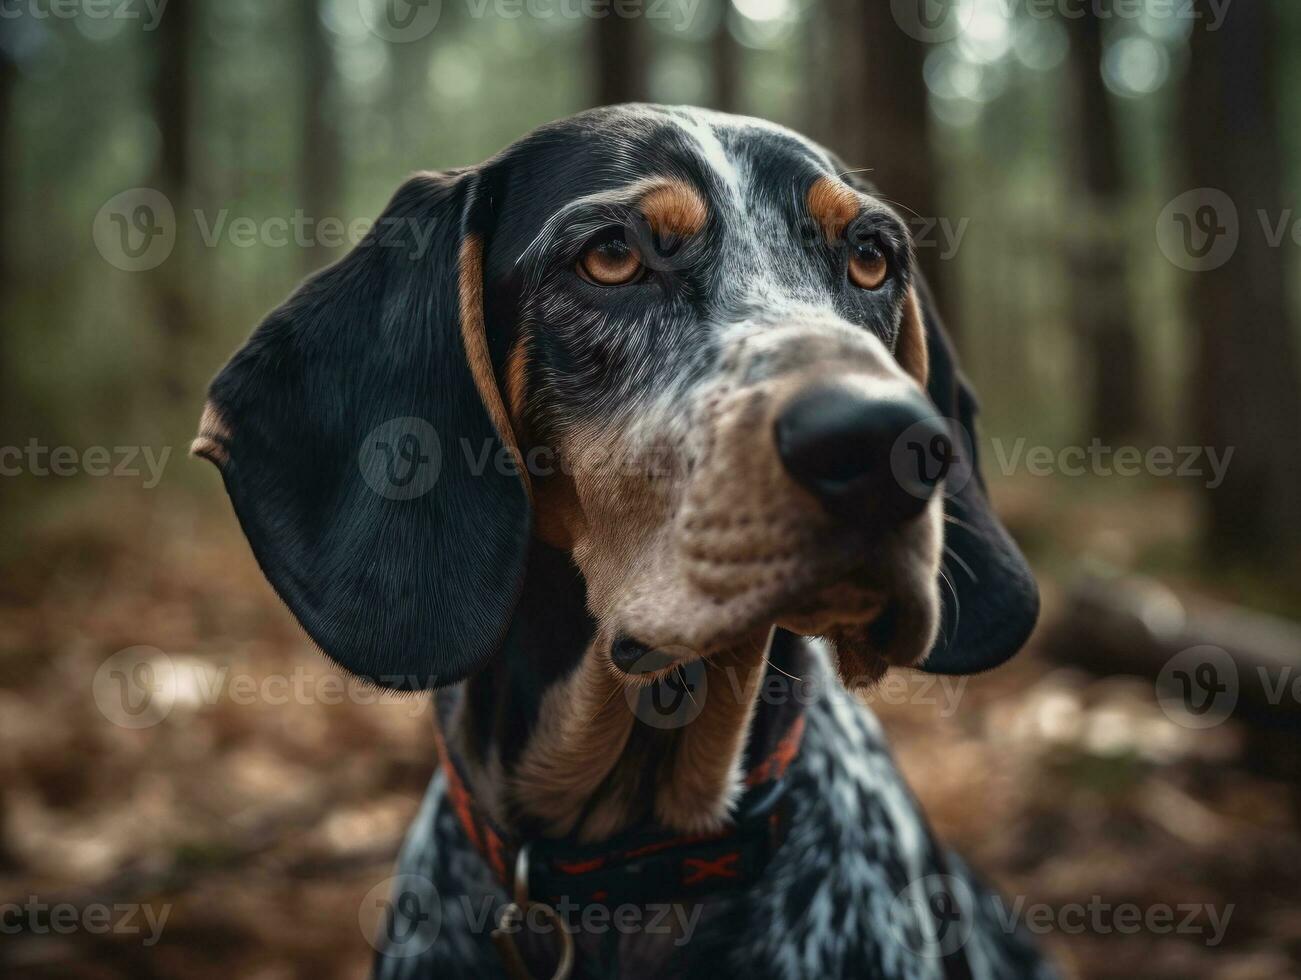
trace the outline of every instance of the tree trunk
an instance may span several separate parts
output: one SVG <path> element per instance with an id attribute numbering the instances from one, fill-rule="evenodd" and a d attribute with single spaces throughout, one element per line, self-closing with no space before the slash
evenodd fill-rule
<path id="1" fill-rule="evenodd" d="M 725 112 L 740 112 L 740 91 L 741 48 L 729 28 L 731 0 L 715 0 L 720 8 L 719 22 L 712 41 L 711 62 L 713 81 L 713 108 Z"/>
<path id="2" fill-rule="evenodd" d="M 299 31 L 302 42 L 304 98 L 300 152 L 300 177 L 303 208 L 313 230 L 323 220 L 330 217 L 340 218 L 340 166 L 342 150 L 334 117 L 334 105 L 331 94 L 334 77 L 332 49 L 320 16 L 320 0 L 299 0 Z M 331 250 L 322 245 L 317 235 L 310 234 L 311 245 L 303 249 L 304 271 L 312 271 L 328 263 L 332 259 Z M 409 46 L 398 44 L 391 47 L 404 48 Z"/>
<path id="3" fill-rule="evenodd" d="M 154 185 L 170 200 L 178 221 L 184 221 L 190 177 L 190 74 L 195 12 L 194 0 L 171 0 L 152 44 L 156 59 L 152 91 L 153 112 L 162 138 Z M 170 402 L 180 402 L 188 395 L 186 366 L 196 328 L 189 290 L 186 236 L 178 231 L 173 257 L 148 275 L 154 291 L 154 304 L 162 331 L 162 389 Z"/>
<path id="4" fill-rule="evenodd" d="M 804 18 L 803 36 L 801 101 L 804 130 L 807 135 L 848 159 L 848 148 L 840 145 L 832 120 L 835 109 L 827 95 L 840 80 L 833 73 L 841 71 L 835 26 L 836 15 L 843 13 L 842 0 L 824 0 L 820 3 L 810 5 Z"/>
<path id="5" fill-rule="evenodd" d="M 873 167 L 870 177 L 888 197 L 902 206 L 905 213 L 933 217 L 938 215 L 936 180 L 929 138 L 929 111 L 923 68 L 928 47 L 899 30 L 889 3 L 871 2 L 861 4 L 862 48 L 859 54 L 864 75 L 857 90 L 844 93 L 850 114 L 840 116 L 860 131 L 861 158 L 850 165 Z"/>
<path id="6" fill-rule="evenodd" d="M 595 101 L 599 105 L 648 100 L 648 42 L 642 0 L 622 0 L 616 4 L 610 4 L 603 16 L 593 16 L 595 67 Z"/>
<path id="7" fill-rule="evenodd" d="M 1134 327 L 1123 230 L 1125 191 L 1114 104 L 1102 80 L 1103 17 L 1093 10 L 1071 21 L 1071 66 L 1076 99 L 1075 135 L 1083 211 L 1073 223 L 1080 233 L 1071 238 L 1067 249 L 1074 321 L 1081 362 L 1088 366 L 1086 441 L 1096 437 L 1111 445 L 1145 432 L 1147 425 L 1140 346 Z"/>
<path id="8" fill-rule="evenodd" d="M 843 128 L 845 138 L 837 137 L 835 146 L 850 168 L 869 168 L 865 174 L 915 231 L 918 260 L 938 300 L 948 292 L 940 257 L 942 240 L 929 222 L 943 218 L 939 205 L 936 168 L 930 143 L 928 97 L 923 75 L 924 59 L 931 48 L 900 30 L 889 2 L 875 1 L 846 4 L 831 23 L 840 49 L 836 59 L 841 78 L 833 79 L 827 91 L 835 104 L 832 124 Z"/>
<path id="9" fill-rule="evenodd" d="M 0 164 L 0 314 L 7 323 L 14 323 L 13 317 L 17 310 L 12 309 L 17 291 L 16 274 L 13 267 L 14 257 L 11 238 L 10 194 L 17 178 L 4 172 L 4 167 Z M 15 147 L 12 125 L 13 94 L 17 81 L 17 71 L 14 63 L 0 46 L 0 146 Z M 0 331 L 0 418 L 11 418 L 10 410 L 17 402 L 14 392 L 12 342 L 10 330 Z M 0 863 L 3 859 L 2 819 L 0 820 Z M 12 159 L 14 155 L 12 151 L 6 155 L 6 159 Z"/>
<path id="10" fill-rule="evenodd" d="M 1194 368 L 1187 400 L 1197 442 L 1234 452 L 1222 485 L 1205 491 L 1204 547 L 1214 560 L 1247 562 L 1273 574 L 1301 572 L 1301 508 L 1297 504 L 1301 473 L 1301 383 L 1294 320 L 1286 288 L 1290 251 L 1271 245 L 1261 217 L 1273 227 L 1288 212 L 1283 204 L 1275 46 L 1278 36 L 1273 4 L 1261 1 L 1237 7 L 1218 31 L 1194 30 L 1190 68 L 1186 75 L 1182 124 L 1185 175 L 1190 188 L 1214 188 L 1226 193 L 1233 203 L 1216 208 L 1205 199 L 1188 218 L 1188 228 L 1241 230 L 1236 252 L 1218 269 L 1186 272 Z"/>

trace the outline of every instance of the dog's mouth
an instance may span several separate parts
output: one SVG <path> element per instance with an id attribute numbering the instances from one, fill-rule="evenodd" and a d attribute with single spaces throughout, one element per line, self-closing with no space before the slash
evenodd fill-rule
<path id="1" fill-rule="evenodd" d="M 916 568 L 897 573 L 898 582 L 891 588 L 852 579 L 835 582 L 792 604 L 775 622 L 783 628 L 802 635 L 827 637 L 838 647 L 853 646 L 857 655 L 891 666 L 913 666 L 926 656 L 932 644 L 939 613 L 939 595 L 932 576 L 923 579 L 924 570 Z"/>
<path id="2" fill-rule="evenodd" d="M 609 660 L 614 669 L 632 683 L 654 683 L 695 660 L 707 659 L 720 652 L 759 643 L 773 626 L 806 636 L 828 638 L 858 671 L 875 675 L 866 679 L 846 675 L 846 681 L 874 680 L 886 666 L 909 666 L 918 663 L 930 650 L 938 619 L 939 597 L 933 581 L 920 567 L 910 574 L 896 573 L 897 583 L 888 586 L 874 583 L 861 573 L 838 577 L 821 584 L 817 575 L 805 588 L 775 597 L 767 607 L 739 620 L 721 608 L 718 626 L 704 643 L 656 642 L 632 632 L 618 632 L 610 645 Z"/>

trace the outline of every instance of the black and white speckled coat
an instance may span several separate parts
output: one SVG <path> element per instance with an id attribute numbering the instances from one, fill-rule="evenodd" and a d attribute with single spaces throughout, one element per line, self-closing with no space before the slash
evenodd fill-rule
<path id="1" fill-rule="evenodd" d="M 760 880 L 744 892 L 702 902 L 699 909 L 676 911 L 665 920 L 679 926 L 668 935 L 648 936 L 633 930 L 612 944 L 579 934 L 578 977 L 745 977 L 796 980 L 839 978 L 1047 978 L 1055 975 L 1013 923 L 1009 905 L 986 888 L 953 853 L 941 851 L 893 761 L 879 723 L 870 711 L 847 696 L 827 695 L 806 706 L 807 725 L 801 751 L 787 774 L 792 827 Z M 434 778 L 399 858 L 396 875 L 433 883 L 441 913 L 434 929 L 406 919 L 392 930 L 406 941 L 376 956 L 375 975 L 383 980 L 506 976 L 484 921 L 495 923 L 509 898 L 469 843 L 447 800 L 445 778 Z M 961 914 L 946 927 L 931 915 L 926 890 L 941 885 L 957 898 Z M 680 923 L 686 918 L 695 926 L 688 942 L 681 942 Z M 810 656 L 813 671 L 828 671 L 820 650 Z M 430 905 L 417 902 L 411 909 L 427 911 Z"/>

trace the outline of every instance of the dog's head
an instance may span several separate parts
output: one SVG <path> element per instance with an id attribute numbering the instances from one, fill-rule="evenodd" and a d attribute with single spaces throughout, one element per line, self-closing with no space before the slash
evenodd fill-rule
<path id="1" fill-rule="evenodd" d="M 349 670 L 395 688 L 443 686 L 480 669 L 499 648 L 515 614 L 530 548 L 566 549 L 581 573 L 600 651 L 620 670 L 658 669 L 732 646 L 778 625 L 835 640 L 845 676 L 873 676 L 890 663 L 964 674 L 997 665 L 1018 649 L 1034 623 L 1038 598 L 1022 558 L 989 509 L 974 456 L 973 403 L 914 267 L 907 226 L 817 145 L 764 122 L 685 109 L 621 105 L 547 125 L 476 169 L 416 176 L 401 187 L 367 239 L 274 310 L 213 383 L 195 451 L 219 464 L 239 518 L 265 574 L 321 649 Z"/>

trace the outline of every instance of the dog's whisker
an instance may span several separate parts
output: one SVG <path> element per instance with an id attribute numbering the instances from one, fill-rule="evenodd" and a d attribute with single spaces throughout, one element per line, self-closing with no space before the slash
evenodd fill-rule
<path id="1" fill-rule="evenodd" d="M 908 212 L 914 216 L 920 218 L 921 216 L 917 211 L 901 202 L 884 197 L 878 194 L 878 199 L 886 203 Z"/>
<path id="2" fill-rule="evenodd" d="M 952 524 L 974 534 L 977 533 L 975 528 L 966 522 L 958 518 L 946 513 L 943 517 L 944 522 Z"/>
<path id="3" fill-rule="evenodd" d="M 961 567 L 968 575 L 974 583 L 979 583 L 979 578 L 974 572 L 968 563 L 955 551 L 946 544 L 943 549 L 944 553 Z"/>
<path id="4" fill-rule="evenodd" d="M 694 705 L 696 704 L 694 697 L 691 693 L 691 689 L 682 666 L 680 664 L 677 668 L 677 673 L 681 679 L 683 688 Z"/>
<path id="5" fill-rule="evenodd" d="M 946 645 L 952 642 L 952 637 L 956 635 L 960 621 L 960 614 L 961 612 L 960 601 L 955 587 L 942 567 L 939 571 L 941 580 L 947 585 L 953 597 L 954 601 L 955 613 L 952 634 L 946 634 Z"/>
<path id="6" fill-rule="evenodd" d="M 769 657 L 765 656 L 762 658 L 766 664 L 785 676 L 796 681 L 803 682 L 803 678 L 795 676 L 774 663 Z"/>

